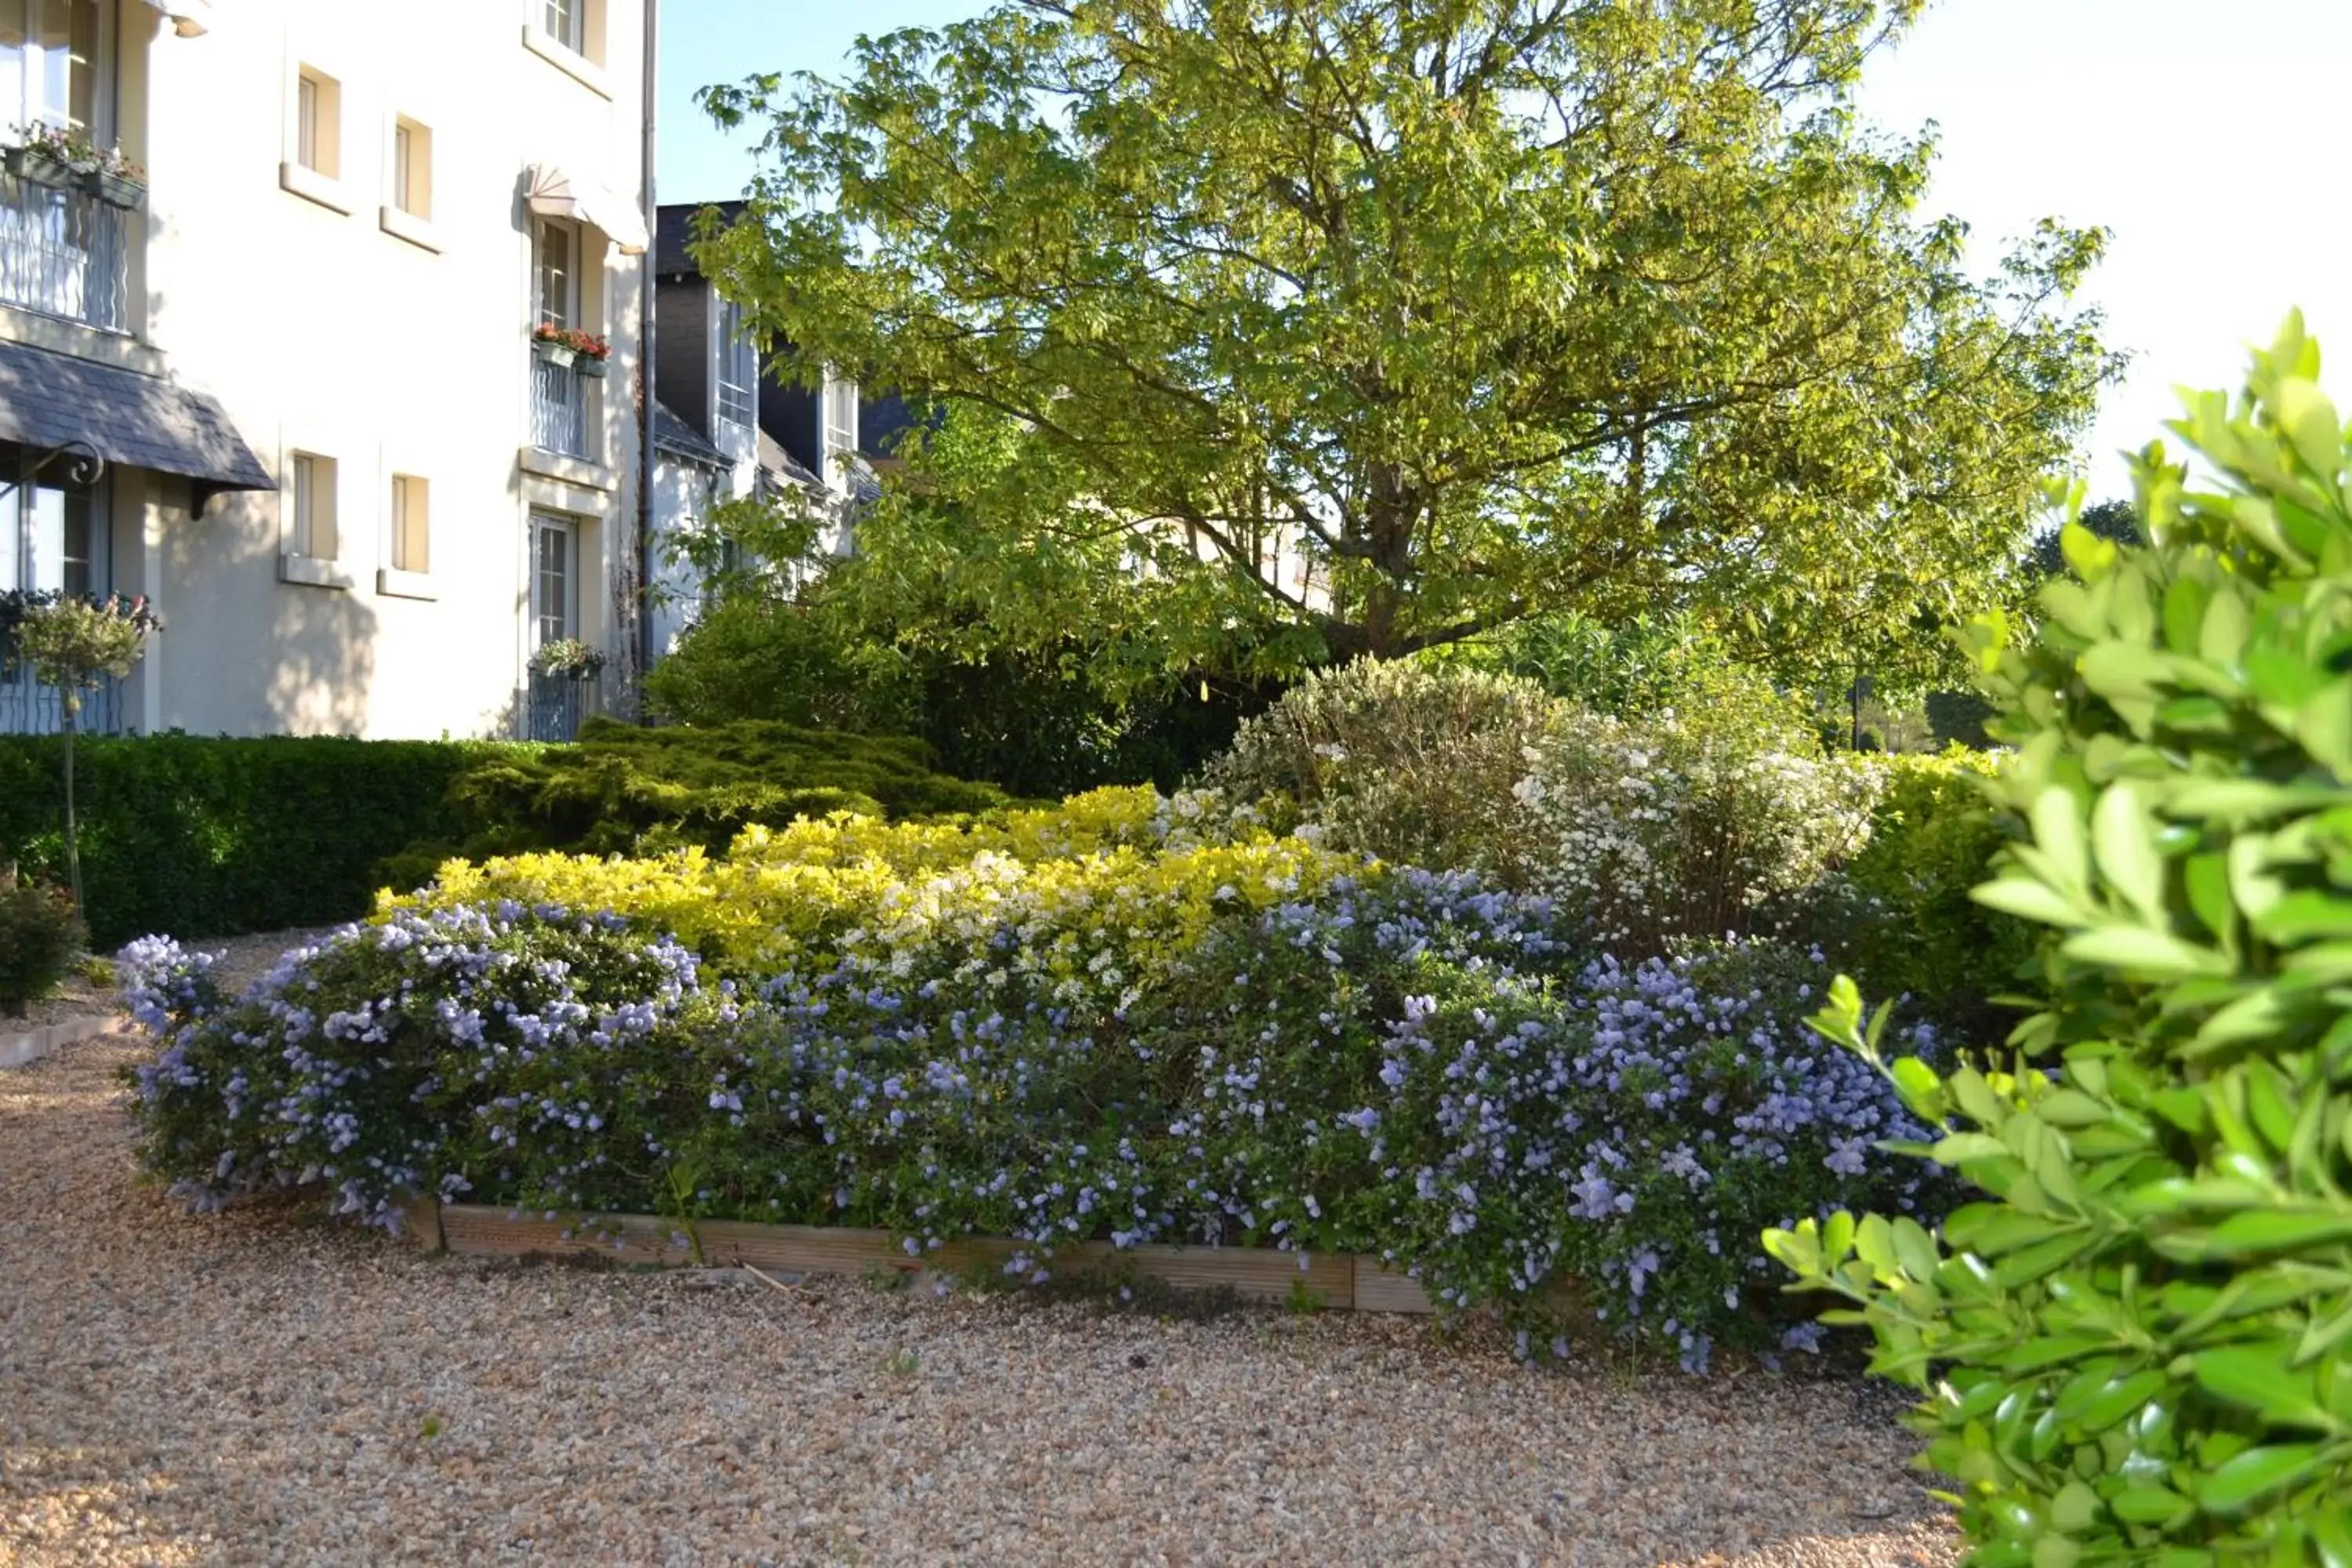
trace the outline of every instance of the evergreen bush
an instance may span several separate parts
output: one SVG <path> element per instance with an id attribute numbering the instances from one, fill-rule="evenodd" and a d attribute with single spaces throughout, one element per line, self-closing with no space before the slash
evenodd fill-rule
<path id="1" fill-rule="evenodd" d="M 30 1003 L 43 999 L 69 973 L 86 939 L 86 931 L 68 891 L 20 879 L 12 868 L 0 867 L 0 1017 L 23 1017 Z"/>
<path id="2" fill-rule="evenodd" d="M 417 840 L 454 841 L 466 828 L 447 798 L 453 779 L 488 759 L 529 755 L 531 746 L 488 742 L 368 742 L 339 738 L 225 738 L 171 733 L 133 738 L 83 735 L 75 741 L 80 847 L 91 940 L 108 950 L 139 934 L 163 931 L 192 938 L 327 924 L 356 917 L 370 907 L 382 859 Z M 60 737 L 0 735 L 0 860 L 17 859 L 27 875 L 62 882 L 66 872 Z"/>
<path id="3" fill-rule="evenodd" d="M 1519 865 L 1522 829 L 1512 789 L 1529 771 L 1531 752 L 1560 725 L 1570 710 L 1530 680 L 1462 665 L 1365 659 L 1309 674 L 1265 711 L 1242 725 L 1232 745 L 1204 771 L 1205 783 L 1238 801 L 1264 800 L 1321 829 L 1337 844 L 1400 863 L 1499 868 Z"/>
<path id="4" fill-rule="evenodd" d="M 495 755 L 456 779 L 448 791 L 452 806 L 470 829 L 462 852 L 471 856 L 550 848 L 604 854 L 696 846 L 720 851 L 745 826 L 844 812 L 897 818 L 980 812 L 1007 804 L 1001 790 L 932 772 L 923 743 L 907 737 L 846 734 L 767 721 L 745 721 L 709 728 L 640 728 L 599 716 L 583 722 L 575 744 Z M 422 845 L 404 856 L 392 880 L 431 868 L 451 850 Z"/>
<path id="5" fill-rule="evenodd" d="M 2136 466 L 2150 545 L 2119 544 L 2071 524 L 2060 540 L 2074 576 L 2044 587 L 2037 640 L 2013 650 L 1998 616 L 1974 628 L 1975 647 L 2002 713 L 1993 731 L 2020 750 L 1997 777 L 1997 795 L 2031 830 L 2000 855 L 1979 900 L 2057 932 L 2037 1011 L 1997 1050 L 1949 1069 L 1906 1058 L 1886 1068 L 1914 1113 L 1938 1135 L 1921 1151 L 1981 1193 L 1934 1233 L 1911 1219 L 1840 1215 L 1766 1237 L 1801 1283 L 1851 1300 L 1831 1321 L 1867 1323 L 1877 1342 L 1874 1368 L 1918 1387 L 1927 1463 L 1958 1481 L 1961 1521 L 1979 1565 L 2345 1563 L 2352 1561 L 2352 436 L 2317 386 L 2318 352 L 2292 318 L 2273 349 L 2256 355 L 2243 401 L 2204 393 L 2174 426 L 2222 483 L 2205 494 L 2153 446 Z M 1885 1045 L 1843 981 L 1820 1026 L 1874 1060 Z"/>

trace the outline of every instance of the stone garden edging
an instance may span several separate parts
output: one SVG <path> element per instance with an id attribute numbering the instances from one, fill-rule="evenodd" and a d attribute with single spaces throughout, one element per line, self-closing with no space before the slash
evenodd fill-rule
<path id="1" fill-rule="evenodd" d="M 127 1018 L 118 1015 L 99 1015 L 65 1019 L 22 1033 L 0 1034 L 0 1069 L 27 1066 L 41 1060 L 67 1046 L 103 1035 L 129 1030 L 131 1026 Z"/>

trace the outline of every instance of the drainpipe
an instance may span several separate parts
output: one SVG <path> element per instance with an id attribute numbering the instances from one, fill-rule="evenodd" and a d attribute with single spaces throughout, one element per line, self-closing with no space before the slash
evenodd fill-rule
<path id="1" fill-rule="evenodd" d="M 643 217 L 649 242 L 640 267 L 639 450 L 640 466 L 636 526 L 637 586 L 636 626 L 639 679 L 639 723 L 646 722 L 643 688 L 654 658 L 651 569 L 656 451 L 654 438 L 657 212 L 656 183 L 659 0 L 644 0 L 641 169 Z"/>

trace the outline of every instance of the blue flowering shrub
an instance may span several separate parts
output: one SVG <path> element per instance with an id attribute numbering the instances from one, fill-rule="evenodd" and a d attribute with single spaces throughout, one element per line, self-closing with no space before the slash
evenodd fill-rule
<path id="1" fill-rule="evenodd" d="M 281 1186 L 320 1188 L 339 1210 L 392 1227 L 410 1194 L 461 1198 L 578 1218 L 621 1213 L 888 1227 L 918 1256 L 974 1235 L 1019 1239 L 1018 1274 L 1045 1275 L 1067 1243 L 1213 1243 L 1373 1254 L 1419 1276 L 1445 1309 L 1498 1308 L 1540 1350 L 1571 1324 L 1563 1282 L 1606 1329 L 1701 1363 L 1716 1342 L 1777 1351 L 1788 1326 L 1779 1297 L 1755 1290 L 1761 1229 L 1858 1204 L 1923 1210 L 1920 1167 L 1877 1153 L 1877 1141 L 1918 1135 L 1881 1079 L 1797 1026 L 1825 972 L 1814 957 L 1753 943 L 1625 966 L 1589 952 L 1555 903 L 1462 873 L 1388 867 L 1263 830 L 1210 832 L 1185 808 L 1089 801 L 1069 824 L 809 826 L 768 835 L 731 861 L 560 861 L 474 873 L 288 956 L 241 997 L 222 995 L 204 958 L 146 941 L 121 959 L 138 1013 L 162 1047 L 136 1080 L 147 1163 L 202 1205 Z M 615 914 L 512 892 L 552 885 L 608 895 Z M 644 918 L 631 899 L 700 928 L 698 952 Z"/>
<path id="2" fill-rule="evenodd" d="M 378 926 L 348 928 L 320 945 L 293 949 L 238 998 L 223 996 L 208 958 L 153 937 L 131 943 L 116 961 L 133 1018 L 161 1043 L 156 1058 L 134 1069 L 146 1163 L 202 1207 L 257 1189 L 320 1185 L 333 1194 L 333 1209 L 396 1228 L 398 1201 L 420 1192 L 454 1199 L 484 1182 L 502 1197 L 578 1209 L 636 1202 L 651 1148 L 637 1146 L 640 1131 L 676 1121 L 679 1108 L 659 1102 L 674 1074 L 657 1057 L 688 1014 L 703 1005 L 692 955 L 675 944 L 632 935 L 619 918 L 507 907 L 401 914 Z"/>

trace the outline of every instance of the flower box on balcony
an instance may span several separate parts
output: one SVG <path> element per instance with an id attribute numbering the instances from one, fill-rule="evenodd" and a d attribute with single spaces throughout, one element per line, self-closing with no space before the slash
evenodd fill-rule
<path id="1" fill-rule="evenodd" d="M 576 351 L 563 343 L 545 338 L 538 338 L 533 340 L 533 350 L 539 358 L 559 368 L 572 368 L 578 357 Z"/>
<path id="2" fill-rule="evenodd" d="M 608 374 L 609 362 L 605 357 L 582 353 L 576 357 L 573 367 L 578 374 L 590 379 L 604 379 Z"/>
<path id="3" fill-rule="evenodd" d="M 147 189 L 143 184 L 112 173 L 98 171 L 83 174 L 84 188 L 108 205 L 128 211 L 135 211 L 143 207 L 147 197 Z"/>
<path id="4" fill-rule="evenodd" d="M 5 166 L 9 174 L 26 182 L 58 189 L 74 189 L 82 186 L 84 177 L 81 171 L 38 147 L 18 146 L 6 149 L 5 156 Z"/>

